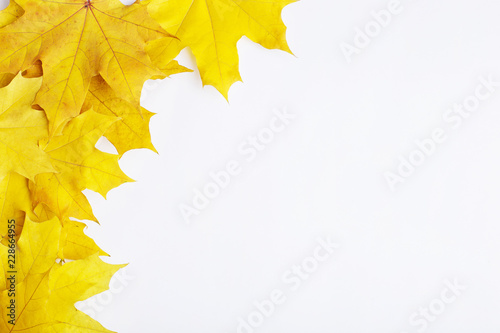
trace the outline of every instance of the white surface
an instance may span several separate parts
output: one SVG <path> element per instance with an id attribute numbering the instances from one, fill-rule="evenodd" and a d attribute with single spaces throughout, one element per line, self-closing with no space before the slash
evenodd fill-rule
<path id="1" fill-rule="evenodd" d="M 245 318 L 255 310 L 253 302 L 267 299 L 275 288 L 285 293 L 286 301 L 254 331 L 261 333 L 359 333 L 416 332 L 424 325 L 411 325 L 409 318 L 422 307 L 439 304 L 447 279 L 467 286 L 466 290 L 426 327 L 425 331 L 445 333 L 496 332 L 500 329 L 500 210 L 500 89 L 456 129 L 442 119 L 447 109 L 473 94 L 481 76 L 494 75 L 500 82 L 499 2 L 489 0 L 467 1 L 402 1 L 404 10 L 349 64 L 338 47 L 343 42 L 352 43 L 356 29 L 371 21 L 370 12 L 387 7 L 388 1 L 345 1 L 305 0 L 287 7 L 283 14 L 290 46 L 296 57 L 277 51 L 268 51 L 243 38 L 239 43 L 241 73 L 245 83 L 232 86 L 229 105 L 210 87 L 202 88 L 197 73 L 179 75 L 161 82 L 149 82 L 144 90 L 143 106 L 159 114 L 152 119 L 151 131 L 160 156 L 145 150 L 127 153 L 120 162 L 124 172 L 138 181 L 111 191 L 106 201 L 94 193 L 87 192 L 101 225 L 90 224 L 88 232 L 113 258 L 105 260 L 118 263 L 130 262 L 125 274 L 135 277 L 101 305 L 94 315 L 107 328 L 123 333 L 148 332 L 203 333 L 237 332 L 238 317 Z M 201 188 L 210 181 L 209 172 L 222 170 L 231 159 L 240 162 L 242 172 L 187 225 L 179 211 L 179 205 L 191 203 L 194 188 Z M 448 137 L 405 182 L 391 192 L 383 173 L 397 169 L 399 155 L 407 156 L 416 149 L 415 141 L 430 137 L 435 128 L 442 128 Z M 297 117 L 250 163 L 238 152 L 238 146 L 270 123 L 273 108 L 286 108 Z M 341 246 L 295 290 L 281 278 L 292 267 L 313 255 L 319 237 L 329 236 Z M 193 59 L 184 51 L 180 62 L 193 67 Z"/>

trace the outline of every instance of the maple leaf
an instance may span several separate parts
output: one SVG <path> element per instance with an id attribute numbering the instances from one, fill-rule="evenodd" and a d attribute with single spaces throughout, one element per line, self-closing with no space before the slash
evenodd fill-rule
<path id="1" fill-rule="evenodd" d="M 144 49 L 146 43 L 152 40 L 171 36 L 149 17 L 146 8 L 148 1 L 137 2 L 129 6 L 124 6 L 119 0 L 106 0 L 94 1 L 70 0 L 56 1 L 23 1 L 21 4 L 25 12 L 21 17 L 0 30 L 0 73 L 14 73 L 25 70 L 38 60 L 42 62 L 44 75 L 42 87 L 37 95 L 36 101 L 46 112 L 49 122 L 49 136 L 61 134 L 64 125 L 72 118 L 78 115 L 85 99 L 92 77 L 99 74 L 113 89 L 118 96 L 130 102 L 139 101 L 142 86 L 147 79 L 164 75 L 151 62 Z"/>
<path id="2" fill-rule="evenodd" d="M 105 252 L 88 236 L 83 232 L 86 227 L 85 223 L 69 220 L 63 222 L 59 244 L 60 250 L 58 254 L 58 258 L 65 260 L 67 259 L 74 260 L 86 258 L 97 253 L 100 256 L 110 256 Z"/>
<path id="3" fill-rule="evenodd" d="M 0 12 L 0 28 L 4 28 L 3 27 L 8 25 L 13 22 L 18 18 L 23 15 L 24 11 L 21 6 L 18 5 L 15 0 L 10 0 L 9 6 Z"/>
<path id="4" fill-rule="evenodd" d="M 43 205 L 39 204 L 32 212 L 32 204 L 31 197 L 28 185 L 28 179 L 16 173 L 11 173 L 0 182 L 0 228 L 3 245 L 8 245 L 8 220 L 15 220 L 15 230 L 18 235 L 22 232 L 26 214 L 32 220 L 42 222 L 54 218 L 55 214 L 48 209 L 43 209 Z M 59 246 L 60 250 L 57 256 L 61 259 L 69 259 L 73 260 L 85 258 L 96 253 L 107 256 L 108 254 L 98 247 L 92 239 L 82 232 L 86 226 L 84 223 L 68 220 L 63 221 Z"/>
<path id="5" fill-rule="evenodd" d="M 151 141 L 149 130 L 149 123 L 150 119 L 154 114 L 141 107 L 138 103 L 131 103 L 118 97 L 109 85 L 100 76 L 96 76 L 92 80 L 85 104 L 83 109 L 87 109 L 91 108 L 100 114 L 117 117 L 119 120 L 112 124 L 106 131 L 104 135 L 115 147 L 120 155 L 131 149 L 142 148 L 147 148 L 157 152 Z"/>
<path id="6" fill-rule="evenodd" d="M 22 72 L 22 76 L 26 78 L 36 78 L 42 76 L 43 72 L 40 61 L 37 61 L 36 63 L 26 70 Z M 4 73 L 0 74 L 0 88 L 2 88 L 8 85 L 16 76 L 15 74 L 7 73 Z M 37 107 L 35 106 L 31 106 L 35 108 Z"/>
<path id="7" fill-rule="evenodd" d="M 15 325 L 9 324 L 8 307 L 12 298 L 9 294 L 10 282 L 7 278 L 12 275 L 8 266 L 7 247 L 0 245 L 0 257 L 2 261 L 0 279 L 0 301 L 2 317 L 0 321 L 0 332 L 110 332 L 97 322 L 75 308 L 74 304 L 96 294 L 107 290 L 111 276 L 119 269 L 125 266 L 106 264 L 100 260 L 97 253 L 86 258 L 66 263 L 56 263 L 57 255 L 59 251 L 58 241 L 61 237 L 62 225 L 55 216 L 53 219 L 39 223 L 26 219 L 24 229 L 17 245 L 16 262 L 17 273 L 15 274 L 16 312 Z"/>
<path id="8" fill-rule="evenodd" d="M 6 86 L 12 81 L 15 76 L 14 74 L 8 73 L 3 73 L 1 74 L 0 75 L 0 88 L 2 88 Z"/>
<path id="9" fill-rule="evenodd" d="M 153 41 L 148 45 L 147 49 L 154 63 L 159 67 L 173 59 L 184 47 L 189 46 L 195 56 L 203 83 L 214 86 L 227 98 L 230 86 L 241 79 L 238 69 L 238 56 L 236 44 L 242 36 L 246 36 L 253 41 L 269 49 L 279 49 L 290 52 L 285 37 L 286 28 L 281 19 L 281 12 L 284 7 L 297 0 L 269 0 L 265 1 L 243 0 L 153 0 L 148 8 L 151 15 L 164 29 L 180 39 L 161 39 Z"/>
<path id="10" fill-rule="evenodd" d="M 26 79 L 19 74 L 5 87 L 0 89 L 0 154 L 2 158 L 0 162 L 0 180 L 10 172 L 16 172 L 28 178 L 33 180 L 36 174 L 46 172 L 55 172 L 48 155 L 41 150 L 38 146 L 38 141 L 47 137 L 47 121 L 44 113 L 31 108 L 31 104 L 41 84 L 41 79 Z"/>
<path id="11" fill-rule="evenodd" d="M 0 234 L 2 238 L 2 243 L 7 246 L 8 226 L 8 220 L 16 220 L 16 230 L 19 234 L 23 225 L 26 213 L 31 211 L 31 203 L 30 194 L 28 186 L 28 179 L 16 173 L 12 172 L 7 175 L 0 183 Z"/>
<path id="12" fill-rule="evenodd" d="M 90 110 L 70 120 L 62 135 L 40 143 L 52 162 L 58 173 L 49 173 L 39 174 L 34 181 L 29 183 L 35 204 L 43 203 L 62 220 L 71 217 L 97 221 L 85 196 L 81 191 L 87 188 L 96 191 L 105 197 L 109 190 L 126 182 L 133 181 L 120 170 L 118 163 L 119 155 L 110 154 L 99 151 L 95 147 L 96 142 L 118 118 L 102 115 Z"/>
<path id="13" fill-rule="evenodd" d="M 85 314 L 75 309 L 74 304 L 107 289 L 110 277 L 124 265 L 109 265 L 99 259 L 99 255 L 108 255 L 84 232 L 85 224 L 69 218 L 97 220 L 82 190 L 90 189 L 104 196 L 112 189 L 126 182 L 134 181 L 122 172 L 117 161 L 129 149 L 146 148 L 156 151 L 151 142 L 149 123 L 153 114 L 140 106 L 141 89 L 147 79 L 161 79 L 173 74 L 190 71 L 173 60 L 184 47 L 190 47 L 196 58 L 204 84 L 214 85 L 226 98 L 231 85 L 240 79 L 236 44 L 243 35 L 267 48 L 276 48 L 290 52 L 285 39 L 286 28 L 281 19 L 281 9 L 295 0 L 270 0 L 263 2 L 251 0 L 144 0 L 125 7 L 119 0 L 11 0 L 9 7 L 0 12 L 0 147 L 0 265 L 0 332 L 111 332 Z M 8 247 L 13 241 L 17 242 L 16 304 L 17 316 L 14 326 L 9 321 L 7 305 L 11 303 Z M 119 154 L 104 153 L 95 148 L 96 141 L 104 135 L 115 146 Z"/>
<path id="14" fill-rule="evenodd" d="M 175 60 L 171 60 L 171 61 L 165 64 L 165 62 L 158 63 L 155 63 L 155 65 L 159 65 L 161 70 L 164 75 L 152 77 L 151 79 L 163 79 L 165 75 L 168 77 L 174 74 L 182 73 L 187 72 L 192 72 L 194 71 L 181 65 Z M 165 39 L 160 39 L 164 41 L 169 39 L 163 38 Z M 148 46 L 145 47 L 148 48 Z"/>
<path id="15" fill-rule="evenodd" d="M 145 148 L 157 152 L 152 143 L 149 128 L 150 119 L 155 114 L 141 107 L 139 101 L 131 102 L 119 97 L 100 75 L 92 78 L 89 90 L 82 110 L 87 110 L 92 109 L 97 112 L 106 115 L 117 117 L 120 119 L 110 126 L 104 135 L 114 146 L 120 155 L 132 149 L 136 149 Z M 177 61 L 172 60 L 165 68 L 161 69 L 163 74 L 151 79 L 160 79 L 175 74 L 192 71 L 183 66 L 179 65 Z"/>

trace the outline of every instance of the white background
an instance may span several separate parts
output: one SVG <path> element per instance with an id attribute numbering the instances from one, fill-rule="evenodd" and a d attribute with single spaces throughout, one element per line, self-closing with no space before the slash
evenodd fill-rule
<path id="1" fill-rule="evenodd" d="M 403 11 L 348 64 L 339 46 L 342 42 L 353 43 L 356 29 L 372 21 L 371 11 L 386 8 L 389 1 L 354 0 L 350 1 L 305 0 L 288 6 L 283 13 L 289 44 L 296 57 L 280 51 L 268 51 L 244 38 L 238 44 L 243 82 L 232 86 L 229 105 L 211 86 L 203 88 L 197 72 L 145 84 L 142 105 L 157 114 L 151 124 L 152 138 L 160 155 L 144 150 L 127 153 L 120 162 L 124 172 L 138 181 L 111 191 L 106 201 L 91 191 L 86 191 L 101 225 L 90 224 L 87 232 L 112 256 L 105 261 L 129 264 L 125 273 L 133 278 L 108 300 L 94 300 L 100 309 L 92 314 L 106 327 L 117 332 L 237 333 L 238 317 L 247 318 L 255 309 L 254 302 L 265 300 L 274 288 L 284 291 L 288 299 L 254 331 L 261 333 L 386 333 L 417 332 L 420 326 L 412 326 L 409 320 L 413 313 L 439 299 L 448 278 L 468 287 L 424 331 L 444 333 L 498 332 L 500 328 L 500 210 L 500 88 L 456 129 L 442 119 L 446 110 L 473 94 L 481 76 L 493 75 L 500 82 L 500 3 L 490 0 L 460 1 L 401 0 Z M 230 159 L 240 161 L 243 171 L 187 225 L 178 206 L 191 203 L 196 188 L 201 189 L 210 181 L 209 173 L 222 170 Z M 383 173 L 397 171 L 400 155 L 407 157 L 417 148 L 415 141 L 429 138 L 435 128 L 442 128 L 448 138 L 392 192 Z M 273 108 L 286 109 L 297 116 L 250 164 L 238 151 L 238 146 L 269 125 Z M 295 292 L 282 279 L 283 273 L 313 254 L 318 237 L 329 237 L 341 245 Z M 194 69 L 194 59 L 185 51 L 179 60 Z"/>

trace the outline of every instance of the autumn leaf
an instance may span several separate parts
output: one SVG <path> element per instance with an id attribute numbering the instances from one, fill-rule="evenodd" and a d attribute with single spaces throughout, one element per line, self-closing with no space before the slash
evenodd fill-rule
<path id="1" fill-rule="evenodd" d="M 231 85 L 240 79 L 236 44 L 243 35 L 265 47 L 290 51 L 285 40 L 286 28 L 281 19 L 282 8 L 295 0 L 271 0 L 263 2 L 248 0 L 143 0 L 126 7 L 119 0 L 10 0 L 10 5 L 0 12 L 0 223 L 0 332 L 110 332 L 97 322 L 75 308 L 74 304 L 107 289 L 111 276 L 124 265 L 105 264 L 98 256 L 107 255 L 84 231 L 86 224 L 71 219 L 96 220 L 90 204 L 82 191 L 89 188 L 105 197 L 110 190 L 132 180 L 121 171 L 118 161 L 121 156 L 131 149 L 145 148 L 155 151 L 149 131 L 149 123 L 153 114 L 140 106 L 141 89 L 147 79 L 162 79 L 170 75 L 190 71 L 174 59 L 183 48 L 189 47 L 195 55 L 203 83 L 215 86 L 226 98 Z M 118 154 L 105 153 L 96 148 L 96 143 L 103 135 L 117 148 Z M 16 321 L 10 322 L 8 306 L 12 303 L 12 287 L 16 293 Z M 12 242 L 17 243 L 15 274 L 10 259 Z"/>
<path id="2" fill-rule="evenodd" d="M 184 47 L 189 46 L 195 56 L 203 83 L 214 86 L 227 98 L 230 86 L 235 82 L 241 80 L 238 68 L 238 56 L 236 44 L 242 36 L 246 36 L 253 41 L 269 49 L 279 49 L 290 52 L 285 37 L 286 28 L 281 19 L 281 12 L 284 7 L 296 0 L 274 0 L 264 1 L 242 0 L 153 0 L 149 6 L 149 11 L 152 17 L 167 31 L 180 39 L 161 39 L 151 42 L 148 47 L 148 51 L 154 63 L 159 67 L 173 59 Z"/>
<path id="3" fill-rule="evenodd" d="M 168 77 L 174 74 L 177 74 L 187 72 L 192 72 L 194 71 L 181 65 L 175 60 L 171 60 L 170 62 L 165 64 L 164 62 L 159 63 L 155 63 L 155 65 L 160 65 L 160 69 L 164 75 L 152 77 L 151 79 L 163 79 L 165 75 L 166 76 Z M 164 40 L 170 40 L 168 39 L 161 39 Z"/>
<path id="4" fill-rule="evenodd" d="M 93 108 L 98 113 L 119 118 L 119 120 L 112 124 L 106 131 L 104 135 L 115 147 L 120 155 L 131 149 L 144 148 L 150 149 L 156 152 L 156 150 L 151 142 L 149 130 L 149 125 L 150 119 L 154 114 L 141 107 L 138 103 L 131 103 L 123 99 L 118 97 L 109 85 L 105 81 L 102 77 L 96 75 L 92 80 L 87 98 L 85 102 L 84 109 Z"/>
<path id="5" fill-rule="evenodd" d="M 119 156 L 99 151 L 94 147 L 97 141 L 114 122 L 119 120 L 115 117 L 102 115 L 90 110 L 74 118 L 65 128 L 62 135 L 40 143 L 56 169 L 58 173 L 46 173 L 38 175 L 34 182 L 29 182 L 35 204 L 43 203 L 62 220 L 71 217 L 97 221 L 87 200 L 81 191 L 87 188 L 96 191 L 105 197 L 108 191 L 126 182 L 133 181 L 120 170 L 118 163 Z"/>
<path id="6" fill-rule="evenodd" d="M 100 260 L 97 253 L 86 258 L 66 263 L 56 263 L 62 228 L 59 219 L 55 218 L 39 223 L 26 219 L 22 235 L 19 240 L 18 245 L 15 279 L 15 288 L 10 286 L 11 280 L 7 279 L 13 275 L 8 265 L 7 247 L 0 245 L 0 257 L 2 261 L 0 279 L 0 301 L 2 318 L 0 325 L 0 332 L 110 332 L 97 322 L 75 308 L 74 304 L 108 289 L 110 278 L 116 271 L 125 266 L 106 264 Z M 12 296 L 9 296 L 9 289 L 15 290 L 16 319 L 14 326 L 9 322 L 10 318 L 7 306 L 11 303 Z"/>
<path id="7" fill-rule="evenodd" d="M 0 183 L 0 234 L 2 238 L 2 244 L 7 245 L 8 227 L 8 220 L 16 220 L 16 229 L 19 233 L 22 228 L 25 218 L 26 212 L 30 212 L 32 207 L 28 185 L 28 179 L 16 173 L 12 172 L 7 175 Z"/>
<path id="8" fill-rule="evenodd" d="M 23 71 L 22 72 L 22 76 L 26 78 L 37 78 L 42 76 L 43 74 L 43 69 L 42 64 L 40 60 L 37 60 L 34 64 L 27 69 Z"/>
<path id="9" fill-rule="evenodd" d="M 41 77 L 43 73 L 43 72 L 40 61 L 37 61 L 36 63 L 26 70 L 22 72 L 22 76 L 26 78 L 34 78 Z M 0 75 L 0 88 L 7 87 L 5 86 L 9 85 L 16 76 L 15 74 L 7 73 L 3 73 L 1 74 Z"/>
<path id="10" fill-rule="evenodd" d="M 3 27 L 8 25 L 13 22 L 21 16 L 23 15 L 24 11 L 14 0 L 10 0 L 9 6 L 0 12 L 0 28 L 4 28 Z"/>
<path id="11" fill-rule="evenodd" d="M 6 86 L 12 81 L 15 76 L 14 74 L 8 73 L 3 73 L 1 74 L 0 75 L 0 88 L 2 88 Z"/>
<path id="12" fill-rule="evenodd" d="M 72 260 L 83 259 L 95 254 L 102 256 L 110 256 L 95 244 L 97 243 L 84 233 L 86 226 L 84 223 L 70 220 L 66 220 L 63 224 L 60 237 L 58 258 L 65 260 L 68 259 Z"/>
<path id="13" fill-rule="evenodd" d="M 25 12 L 14 0 L 10 0 L 9 6 L 0 12 L 0 29 L 16 20 L 18 18 Z M 0 73 L 0 88 L 7 86 L 12 80 L 16 75 L 12 73 Z"/>
<path id="14" fill-rule="evenodd" d="M 2 179 L 10 172 L 16 172 L 32 180 L 34 179 L 35 175 L 46 172 L 55 172 L 50 160 L 49 156 L 38 147 L 38 141 L 47 137 L 47 121 L 44 113 L 31 108 L 31 104 L 41 84 L 41 78 L 31 79 L 27 79 L 18 74 L 14 80 L 8 85 L 0 90 L 0 154 L 2 158 L 0 161 L 0 179 Z"/>
<path id="15" fill-rule="evenodd" d="M 49 122 L 49 132 L 51 136 L 61 134 L 64 125 L 72 118 L 78 115 L 84 102 L 92 77 L 99 75 L 110 85 L 118 96 L 130 102 L 139 101 L 142 86 L 147 79 L 164 75 L 152 64 L 144 49 L 147 42 L 159 38 L 171 36 L 148 16 L 146 7 L 149 1 L 137 2 L 130 6 L 124 6 L 119 0 L 106 0 L 83 2 L 79 0 L 65 0 L 63 1 L 25 1 L 22 5 L 25 12 L 20 18 L 0 30 L 0 73 L 15 73 L 28 69 L 36 60 L 41 60 L 44 74 L 42 87 L 37 95 L 36 101 L 46 112 Z"/>

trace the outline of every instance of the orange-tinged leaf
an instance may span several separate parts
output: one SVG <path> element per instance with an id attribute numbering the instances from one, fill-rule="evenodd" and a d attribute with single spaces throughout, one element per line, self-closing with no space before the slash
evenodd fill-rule
<path id="1" fill-rule="evenodd" d="M 85 224 L 70 219 L 97 220 L 82 190 L 91 189 L 105 197 L 110 190 L 131 180 L 119 167 L 119 158 L 130 149 L 146 148 L 156 151 L 151 142 L 149 123 L 153 114 L 140 106 L 141 89 L 147 79 L 162 79 L 173 74 L 190 71 L 173 60 L 183 48 L 190 47 L 196 57 L 203 83 L 215 86 L 226 98 L 231 85 L 240 79 L 236 44 L 243 35 L 265 47 L 290 51 L 285 39 L 285 27 L 281 19 L 281 10 L 294 0 L 138 0 L 128 7 L 117 0 L 11 0 L 9 7 L 0 12 L 0 173 L 0 332 L 111 332 L 100 324 L 75 308 L 74 304 L 106 290 L 112 275 L 124 265 L 109 265 L 98 257 L 107 254 L 84 232 Z M 96 149 L 96 141 L 105 135 L 120 154 L 109 154 Z M 8 306 L 14 300 L 16 304 L 16 321 L 10 320 Z M 15 254 L 14 266 L 11 258 Z"/>
<path id="2" fill-rule="evenodd" d="M 14 79 L 16 75 L 9 73 L 4 73 L 0 74 L 0 88 L 2 88 L 8 85 Z"/>
<path id="3" fill-rule="evenodd" d="M 40 61 L 37 61 L 36 63 L 26 70 L 22 72 L 22 76 L 26 78 L 35 78 L 43 76 L 43 72 Z M 16 76 L 16 74 L 8 73 L 4 73 L 0 74 L 0 88 L 2 88 L 8 85 Z"/>
<path id="4" fill-rule="evenodd" d="M 34 78 L 41 77 L 43 74 L 43 68 L 40 60 L 38 60 L 30 67 L 22 72 L 22 76 L 26 78 Z"/>
<path id="5" fill-rule="evenodd" d="M 84 194 L 81 192 L 84 188 L 67 180 L 66 177 L 54 173 L 52 174 L 48 173 L 37 176 L 36 183 L 30 182 L 29 186 L 33 196 L 33 200 L 38 204 L 42 204 L 49 210 L 61 219 L 72 217 L 83 220 L 87 220 L 98 221 L 94 215 L 90 204 Z"/>
<path id="6" fill-rule="evenodd" d="M 13 0 L 10 0 L 9 6 L 0 12 L 0 29 L 16 20 L 18 18 L 24 13 L 23 9 Z M 16 75 L 13 73 L 0 73 L 0 88 L 7 86 L 13 79 Z"/>
<path id="7" fill-rule="evenodd" d="M 147 42 L 159 38 L 171 36 L 148 16 L 146 8 L 148 1 L 138 1 L 130 6 L 124 6 L 119 0 L 104 0 L 85 2 L 78 0 L 66 0 L 64 1 L 27 1 L 22 4 L 26 14 L 0 30 L 0 73 L 14 73 L 28 69 L 36 60 L 41 60 L 44 74 L 43 84 L 37 96 L 36 102 L 45 110 L 49 121 L 49 132 L 51 136 L 61 134 L 64 125 L 79 113 L 85 99 L 92 77 L 99 73 L 120 97 L 130 102 L 139 101 L 142 86 L 146 80 L 162 74 L 151 62 L 144 49 Z"/>

